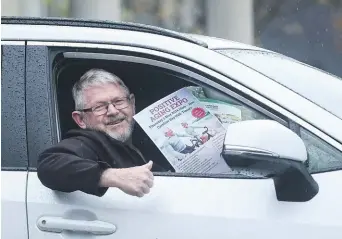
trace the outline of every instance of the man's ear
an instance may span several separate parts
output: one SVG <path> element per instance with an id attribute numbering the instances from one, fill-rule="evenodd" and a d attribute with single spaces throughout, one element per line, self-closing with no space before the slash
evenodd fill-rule
<path id="1" fill-rule="evenodd" d="M 133 105 L 135 105 L 135 98 L 134 94 L 130 94 L 130 100 Z"/>
<path id="2" fill-rule="evenodd" d="M 79 127 L 85 129 L 86 127 L 86 125 L 83 119 L 83 116 L 81 112 L 77 111 L 73 111 L 72 113 L 72 117 L 73 119 Z"/>

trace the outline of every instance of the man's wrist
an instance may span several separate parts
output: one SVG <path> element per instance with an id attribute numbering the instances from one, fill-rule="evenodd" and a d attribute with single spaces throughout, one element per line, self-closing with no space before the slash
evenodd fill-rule
<path id="1" fill-rule="evenodd" d="M 119 169 L 108 168 L 103 171 L 100 177 L 100 181 L 99 183 L 100 187 L 115 187 L 119 188 L 120 186 L 120 179 L 117 174 Z"/>

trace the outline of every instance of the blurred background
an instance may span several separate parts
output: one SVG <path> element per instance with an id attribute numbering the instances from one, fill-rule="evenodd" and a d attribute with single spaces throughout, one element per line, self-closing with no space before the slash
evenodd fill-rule
<path id="1" fill-rule="evenodd" d="M 188 33 L 195 33 L 218 37 L 262 47 L 281 53 L 336 75 L 342 77 L 342 0 L 1 0 L 2 16 L 27 16 L 60 17 L 94 19 L 135 22 L 148 24 Z"/>

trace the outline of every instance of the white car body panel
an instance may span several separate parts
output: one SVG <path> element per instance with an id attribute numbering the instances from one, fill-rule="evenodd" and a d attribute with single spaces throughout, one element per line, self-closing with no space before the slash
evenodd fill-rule
<path id="1" fill-rule="evenodd" d="M 79 192 L 69 193 L 54 192 L 42 185 L 35 172 L 29 172 L 26 192 L 26 181 L 27 173 L 14 173 L 2 172 L 2 212 L 7 218 L 2 220 L 2 238 L 28 238 L 27 230 L 30 238 L 40 239 L 67 238 L 77 238 L 81 235 L 68 232 L 58 233 L 41 231 L 37 226 L 37 220 L 43 216 L 88 220 L 98 220 L 111 223 L 118 228 L 113 234 L 100 236 L 82 235 L 87 238 L 137 238 L 181 238 L 200 238 L 273 239 L 304 238 L 317 239 L 326 238 L 333 239 L 342 238 L 342 170 L 312 175 L 319 185 L 319 192 L 311 201 L 299 203 L 277 201 L 273 180 L 267 179 L 203 178 L 155 176 L 155 184 L 150 194 L 142 198 L 132 197 L 117 189 L 111 189 L 102 197 L 96 197 Z M 121 30 L 79 27 L 49 26 L 2 25 L 2 38 L 9 40 L 27 39 L 30 46 L 39 43 L 43 45 L 48 41 L 55 42 L 83 42 L 84 46 L 145 52 L 151 54 L 168 57 L 202 70 L 207 67 L 216 72 L 215 77 L 225 83 L 232 84 L 225 76 L 230 77 L 244 89 L 249 89 L 263 96 L 292 113 L 289 117 L 300 118 L 335 139 L 333 145 L 341 150 L 342 134 L 342 121 L 333 115 L 275 82 L 222 55 L 195 44 L 159 35 Z M 193 35 L 195 37 L 208 43 L 209 48 L 261 49 L 243 44 Z M 27 222 L 26 217 L 25 196 L 27 201 Z M 89 44 L 89 42 L 102 44 Z"/>
<path id="2" fill-rule="evenodd" d="M 1 171 L 1 213 L 2 217 L 1 224 L 1 238 L 6 239 L 21 239 L 28 238 L 27 222 L 26 211 L 26 194 L 27 176 L 27 172 L 13 171 Z"/>
<path id="3" fill-rule="evenodd" d="M 37 178 L 36 173 L 29 173 L 29 189 L 28 194 L 30 238 L 60 238 L 60 233 L 42 232 L 36 226 L 36 221 L 42 216 L 49 216 L 62 217 L 69 214 L 73 211 L 75 218 L 86 220 L 98 220 L 111 223 L 117 227 L 117 231 L 110 235 L 99 236 L 94 238 L 116 238 L 125 239 L 136 238 L 138 234 L 141 239 L 150 238 L 173 239 L 191 238 L 206 239 L 210 238 L 273 239 L 303 238 L 318 239 L 324 238 L 337 239 L 342 238 L 342 191 L 340 185 L 342 177 L 342 171 L 313 175 L 320 187 L 320 193 L 310 201 L 301 203 L 277 201 L 273 181 L 269 179 L 223 179 L 168 177 L 155 176 L 155 185 L 147 196 L 140 198 L 130 196 L 116 189 L 109 189 L 105 196 L 100 198 L 79 192 L 69 193 L 54 192 L 44 187 Z M 61 233 L 66 237 L 67 233 Z"/>

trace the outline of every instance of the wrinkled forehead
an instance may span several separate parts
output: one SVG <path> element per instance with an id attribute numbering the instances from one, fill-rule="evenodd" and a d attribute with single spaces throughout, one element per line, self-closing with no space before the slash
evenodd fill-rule
<path id="1" fill-rule="evenodd" d="M 86 87 L 83 91 L 83 96 L 84 104 L 87 105 L 92 105 L 96 104 L 110 101 L 118 99 L 127 96 L 127 93 L 123 87 L 117 83 L 100 83 L 102 84 L 91 85 Z"/>

